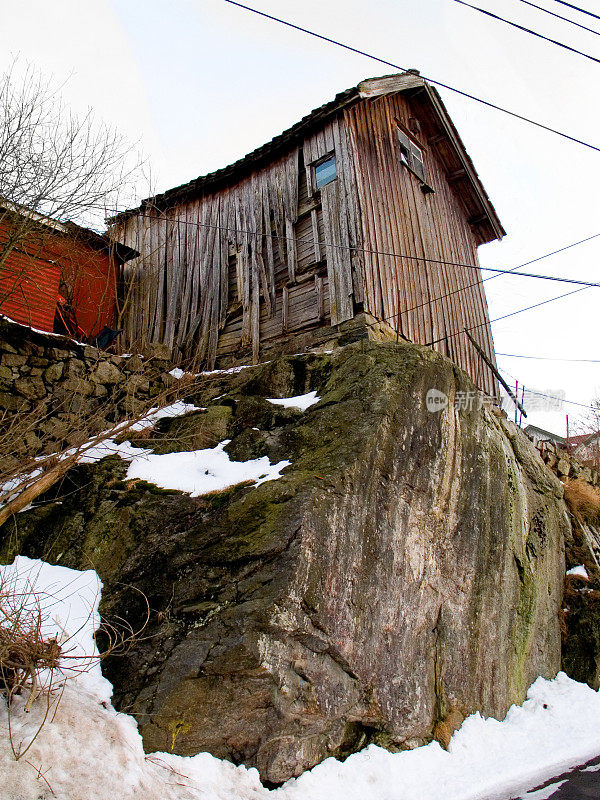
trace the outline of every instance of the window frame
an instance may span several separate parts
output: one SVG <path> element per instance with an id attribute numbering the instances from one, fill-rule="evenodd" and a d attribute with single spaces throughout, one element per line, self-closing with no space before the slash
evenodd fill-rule
<path id="1" fill-rule="evenodd" d="M 396 133 L 395 140 L 400 153 L 399 160 L 402 165 L 417 178 L 424 193 L 434 192 L 433 188 L 429 185 L 427 169 L 425 162 L 425 155 L 426 149 L 419 140 L 411 133 L 396 118 Z"/>
<path id="2" fill-rule="evenodd" d="M 324 187 L 332 183 L 338 179 L 338 175 L 335 151 L 331 151 L 311 164 L 312 180 L 314 191 L 319 191 Z M 334 177 L 329 180 L 325 183 L 318 185 L 317 180 L 317 168 L 330 161 L 331 159 L 333 162 L 335 173 Z"/>

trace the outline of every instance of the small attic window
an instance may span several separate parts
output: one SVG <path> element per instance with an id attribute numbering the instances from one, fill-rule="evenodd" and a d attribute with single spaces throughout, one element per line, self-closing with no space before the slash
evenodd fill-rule
<path id="1" fill-rule="evenodd" d="M 421 180 L 423 184 L 427 184 L 427 176 L 425 167 L 423 150 L 418 146 L 414 140 L 398 127 L 397 134 L 400 147 L 400 159 L 403 164 Z"/>
<path id="2" fill-rule="evenodd" d="M 317 189 L 330 183 L 336 179 L 337 175 L 336 171 L 335 156 L 330 154 L 326 159 L 315 165 L 314 170 L 315 186 Z"/>

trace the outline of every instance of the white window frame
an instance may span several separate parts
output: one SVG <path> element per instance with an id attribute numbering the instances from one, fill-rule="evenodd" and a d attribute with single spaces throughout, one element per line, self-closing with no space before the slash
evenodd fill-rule
<path id="1" fill-rule="evenodd" d="M 412 137 L 408 135 L 404 129 L 397 124 L 397 136 L 400 152 L 400 161 L 405 166 L 418 178 L 422 185 L 428 187 L 427 178 L 427 172 L 424 157 L 424 150 Z"/>

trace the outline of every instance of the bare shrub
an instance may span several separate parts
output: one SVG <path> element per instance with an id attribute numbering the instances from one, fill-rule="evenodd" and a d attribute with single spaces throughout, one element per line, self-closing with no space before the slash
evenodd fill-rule
<path id="1" fill-rule="evenodd" d="M 23 593 L 15 593 L 14 589 L 3 581 L 0 585 L 0 690 L 7 698 L 9 706 L 15 696 L 29 690 L 29 696 L 25 709 L 29 710 L 38 689 L 40 672 L 45 669 L 54 670 L 59 667 L 62 649 L 57 637 L 45 637 L 43 633 L 43 614 L 39 596 L 34 591 Z"/>
<path id="2" fill-rule="evenodd" d="M 126 621 L 119 619 L 113 622 L 102 621 L 96 634 L 102 632 L 107 645 L 101 654 L 87 654 L 74 644 L 74 637 L 89 622 L 94 610 L 90 606 L 88 618 L 82 622 L 78 631 L 68 634 L 57 620 L 51 618 L 51 609 L 56 605 L 57 597 L 54 593 L 36 590 L 35 580 L 20 581 L 18 575 L 7 579 L 0 574 L 0 694 L 6 698 L 8 717 L 8 733 L 12 752 L 16 761 L 23 758 L 35 741 L 46 723 L 54 717 L 68 681 L 89 670 L 106 657 L 124 654 L 141 635 L 148 622 L 150 611 L 146 597 L 139 589 L 131 587 L 141 594 L 146 605 L 146 617 L 139 630 L 134 631 Z M 13 719 L 15 714 L 28 713 L 38 698 L 43 704 L 37 717 L 36 727 L 28 742 L 14 742 Z M 27 696 L 24 702 L 16 703 L 16 697 Z"/>

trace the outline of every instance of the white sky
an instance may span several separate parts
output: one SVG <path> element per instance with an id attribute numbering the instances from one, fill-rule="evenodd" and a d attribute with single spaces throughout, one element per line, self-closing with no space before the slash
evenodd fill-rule
<path id="1" fill-rule="evenodd" d="M 0 67 L 4 69 L 16 54 L 65 83 L 62 96 L 78 111 L 92 106 L 98 117 L 114 125 L 142 147 L 151 167 L 153 191 L 162 191 L 227 164 L 273 137 L 312 109 L 362 79 L 394 70 L 226 4 L 223 0 L 18 0 L 0 0 Z M 449 0 L 278 0 L 254 0 L 256 7 L 458 87 L 600 146 L 600 65 L 497 22 Z M 442 95 L 508 234 L 502 242 L 480 247 L 481 264 L 508 268 L 600 231 L 599 200 L 600 154 L 441 90 Z M 600 358 L 598 327 L 600 288 L 593 288 L 493 325 L 497 352 L 571 358 Z M 568 399 L 586 403 L 600 394 L 600 365 L 498 358 L 500 367 L 533 390 L 565 393 Z M 600 38 L 513 0 L 478 0 L 477 4 L 600 58 Z M 491 318 L 569 291 L 570 285 L 503 276 L 486 284 Z M 599 281 L 600 239 L 530 266 L 528 271 Z M 568 405 L 550 417 L 532 411 L 529 421 L 548 424 L 563 433 L 565 410 L 572 424 L 582 409 Z M 600 31 L 600 23 L 549 0 L 536 0 L 539 4 Z M 149 194 L 149 184 L 140 185 L 140 198 Z"/>

